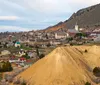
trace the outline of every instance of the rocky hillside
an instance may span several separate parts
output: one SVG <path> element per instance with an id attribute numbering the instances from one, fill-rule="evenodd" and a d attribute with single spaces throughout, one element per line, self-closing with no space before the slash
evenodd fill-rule
<path id="1" fill-rule="evenodd" d="M 57 25 L 49 27 L 46 29 L 44 30 L 47 32 L 53 32 L 58 30 L 62 28 L 65 29 L 66 29 L 66 24 L 62 22 L 59 22 Z"/>
<path id="2" fill-rule="evenodd" d="M 99 26 L 100 26 L 100 4 L 99 4 L 86 8 L 80 10 L 75 13 L 73 13 L 71 17 L 67 20 L 64 22 L 58 24 L 54 26 L 52 26 L 46 29 L 46 31 L 50 31 L 60 29 L 62 27 L 66 29 L 68 28 L 69 29 L 74 28 L 74 26 L 76 23 L 76 21 L 78 25 L 82 28 L 95 28 Z"/>

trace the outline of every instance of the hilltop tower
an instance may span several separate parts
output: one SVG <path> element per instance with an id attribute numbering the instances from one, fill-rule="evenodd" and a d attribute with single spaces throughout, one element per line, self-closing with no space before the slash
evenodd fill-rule
<path id="1" fill-rule="evenodd" d="M 76 21 L 75 30 L 78 31 L 79 31 L 79 27 Z"/>

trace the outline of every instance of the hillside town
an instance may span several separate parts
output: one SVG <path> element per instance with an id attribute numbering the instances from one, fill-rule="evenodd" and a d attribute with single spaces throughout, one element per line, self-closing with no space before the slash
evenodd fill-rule
<path id="1" fill-rule="evenodd" d="M 0 37 L 1 41 L 0 39 L 0 47 L 6 46 L 9 47 L 11 46 L 20 47 L 20 43 L 24 43 L 24 44 L 29 46 L 33 46 L 33 47 L 37 45 L 42 47 L 46 47 L 50 45 L 50 46 L 54 46 L 68 44 L 75 42 L 75 44 L 77 44 L 81 42 L 83 44 L 89 42 L 91 42 L 91 40 L 94 42 L 99 42 L 100 38 L 100 32 L 99 28 L 97 28 L 91 31 L 92 30 L 85 30 L 85 28 L 79 28 L 78 25 L 75 25 L 75 27 L 71 29 L 66 30 L 62 28 L 59 29 L 55 31 L 49 32 L 45 32 L 45 30 L 35 31 L 24 32 L 14 33 L 7 32 L 3 33 L 0 33 L 1 36 Z M 71 39 L 73 40 L 70 40 Z"/>
<path id="2" fill-rule="evenodd" d="M 67 21 L 62 21 L 55 25 L 47 27 L 46 29 L 42 29 L 42 27 L 47 26 L 49 22 L 51 24 L 57 22 L 61 16 L 61 15 L 65 15 L 65 11 L 66 6 L 70 4 L 69 3 L 62 8 L 61 2 L 55 0 L 54 4 L 52 0 L 45 0 L 38 2 L 38 0 L 33 2 L 31 6 L 27 6 L 31 0 L 28 1 L 26 0 L 26 4 L 20 4 L 21 0 L 16 2 L 16 0 L 15 1 L 15 3 L 10 0 L 4 0 L 0 6 L 0 7 L 5 5 L 9 8 L 3 13 L 6 15 L 6 11 L 9 14 L 6 16 L 0 16 L 0 85 L 99 85 L 100 83 L 100 4 L 81 9 L 75 13 L 72 14 L 69 19 L 65 20 Z M 56 12 L 58 13 L 63 12 L 64 8 L 64 14 L 54 14 L 53 8 L 54 10 L 56 9 L 52 5 L 57 5 L 56 11 L 60 9 L 58 9 L 61 4 L 61 10 L 62 11 Z M 2 11 L 0 8 L 0 14 L 2 15 L 4 14 L 1 14 L 4 9 L 5 11 L 5 7 L 3 7 Z M 45 5 L 46 3 L 47 8 L 44 9 L 45 6 L 42 7 L 41 3 Z M 14 14 L 18 16 L 8 16 L 8 15 L 12 15 Z M 52 10 L 47 7 L 50 5 L 52 9 Z M 49 16 L 49 11 L 53 11 Z M 37 10 L 39 7 L 42 11 Z M 12 9 L 14 6 L 14 9 L 9 11 L 9 9 Z M 56 15 L 57 17 L 53 16 L 52 14 Z M 15 11 L 12 14 L 11 11 Z M 51 17 L 56 19 L 50 19 Z M 61 19 L 63 20 L 64 16 Z M 59 2 L 60 4 L 58 4 L 57 2 Z M 47 11 L 46 13 L 43 11 Z M 25 1 L 22 0 L 24 3 Z M 83 1 L 82 4 L 84 4 Z M 38 7 L 36 5 L 40 6 Z M 36 9 L 34 7 L 36 6 Z M 34 25 L 36 24 L 37 26 Z M 34 8 L 34 12 L 33 11 Z"/>

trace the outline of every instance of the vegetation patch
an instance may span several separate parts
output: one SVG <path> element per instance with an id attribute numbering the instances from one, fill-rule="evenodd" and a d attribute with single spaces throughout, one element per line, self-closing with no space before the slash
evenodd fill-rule
<path id="1" fill-rule="evenodd" d="M 93 74 L 97 77 L 100 77 L 100 67 L 95 67 L 93 70 Z"/>
<path id="2" fill-rule="evenodd" d="M 87 53 L 88 52 L 86 48 L 84 52 Z"/>
<path id="3" fill-rule="evenodd" d="M 91 83 L 87 82 L 86 81 L 85 85 L 91 85 Z"/>
<path id="4" fill-rule="evenodd" d="M 8 72 L 13 70 L 13 69 L 10 62 L 9 61 L 5 62 L 3 61 L 1 62 L 0 63 L 0 72 Z"/>

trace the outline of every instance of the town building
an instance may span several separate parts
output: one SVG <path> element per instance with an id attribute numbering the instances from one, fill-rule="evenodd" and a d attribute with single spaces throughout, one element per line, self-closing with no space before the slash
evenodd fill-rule
<path id="1" fill-rule="evenodd" d="M 21 44 L 18 40 L 15 44 L 15 47 L 21 47 Z"/>
<path id="2" fill-rule="evenodd" d="M 64 39 L 62 38 L 66 39 L 68 35 L 66 32 L 59 32 L 55 33 L 55 39 Z"/>

